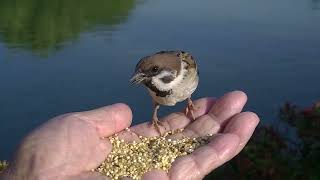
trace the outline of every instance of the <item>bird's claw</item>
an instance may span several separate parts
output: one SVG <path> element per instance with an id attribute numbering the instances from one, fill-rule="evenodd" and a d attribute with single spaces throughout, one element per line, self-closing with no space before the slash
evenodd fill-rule
<path id="1" fill-rule="evenodd" d="M 188 116 L 189 112 L 192 118 L 192 120 L 193 120 L 197 119 L 195 117 L 194 111 L 198 109 L 197 108 L 193 103 L 191 99 L 189 97 L 187 104 L 187 106 L 185 110 L 185 115 Z"/>
<path id="2" fill-rule="evenodd" d="M 157 117 L 154 117 L 152 123 L 152 125 L 160 135 L 162 135 L 161 131 L 160 126 L 164 127 L 163 123 L 160 121 L 159 120 Z"/>

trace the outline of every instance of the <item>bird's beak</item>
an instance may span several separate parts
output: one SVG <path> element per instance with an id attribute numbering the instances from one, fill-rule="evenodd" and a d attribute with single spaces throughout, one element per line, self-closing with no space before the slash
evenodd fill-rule
<path id="1" fill-rule="evenodd" d="M 145 80 L 147 78 L 145 74 L 141 72 L 136 72 L 132 77 L 130 80 L 131 83 L 134 84 L 138 84 Z"/>

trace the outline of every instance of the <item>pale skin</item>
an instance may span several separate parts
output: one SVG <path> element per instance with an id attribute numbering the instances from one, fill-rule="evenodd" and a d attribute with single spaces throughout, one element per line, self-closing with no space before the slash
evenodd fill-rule
<path id="1" fill-rule="evenodd" d="M 129 107 L 124 104 L 115 104 L 90 111 L 66 114 L 50 120 L 32 132 L 23 140 L 16 153 L 14 160 L 6 171 L 0 177 L 10 180 L 21 179 L 34 179 L 91 180 L 106 179 L 106 177 L 89 170 L 96 168 L 105 158 L 112 148 L 110 142 L 104 138 L 117 133 L 126 140 L 130 140 L 137 139 L 136 134 L 144 136 L 154 136 L 159 134 L 148 122 L 131 127 L 131 132 L 122 131 L 131 125 L 132 113 Z M 241 151 L 250 138 L 259 121 L 257 115 L 251 112 L 241 112 L 247 100 L 247 96 L 243 92 L 237 91 L 233 91 L 216 100 L 212 98 L 204 98 L 193 101 L 196 107 L 194 114 L 196 119 L 194 121 L 185 116 L 183 112 L 174 113 L 160 119 L 166 130 L 171 130 L 183 128 L 185 129 L 182 134 L 176 134 L 174 138 L 178 138 L 182 136 L 198 137 L 211 133 L 213 134 L 218 133 L 207 145 L 201 147 L 189 155 L 176 159 L 168 173 L 160 170 L 152 170 L 144 175 L 142 179 L 161 179 L 165 180 L 170 179 L 201 179 L 210 172 L 228 161 Z"/>

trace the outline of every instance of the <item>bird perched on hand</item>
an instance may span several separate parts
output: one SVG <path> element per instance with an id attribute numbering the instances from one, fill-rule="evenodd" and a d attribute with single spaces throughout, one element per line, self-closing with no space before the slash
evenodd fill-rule
<path id="1" fill-rule="evenodd" d="M 190 113 L 193 120 L 195 119 L 193 111 L 194 111 L 195 107 L 192 102 L 191 97 L 192 93 L 197 89 L 199 79 L 199 75 L 196 62 L 191 54 L 183 51 L 161 51 L 157 53 L 150 56 L 147 56 L 141 59 L 136 66 L 135 72 L 132 78 L 131 77 L 131 82 L 135 84 L 143 84 L 148 90 L 153 100 L 153 125 L 160 134 L 161 134 L 159 126 L 160 122 L 158 119 L 157 112 L 160 106 L 160 105 L 173 106 L 178 102 L 182 101 L 187 100 L 186 115 Z"/>

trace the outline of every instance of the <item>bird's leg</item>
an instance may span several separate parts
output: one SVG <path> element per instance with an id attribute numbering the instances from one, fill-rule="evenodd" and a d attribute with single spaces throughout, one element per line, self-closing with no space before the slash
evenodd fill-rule
<path id="1" fill-rule="evenodd" d="M 187 114 L 190 113 L 193 121 L 194 120 L 195 120 L 194 110 L 196 110 L 196 108 L 191 99 L 191 98 L 190 96 L 187 100 L 187 106 L 185 110 L 185 115 L 189 115 Z"/>
<path id="2" fill-rule="evenodd" d="M 161 136 L 161 133 L 159 125 L 162 126 L 162 124 L 159 120 L 157 114 L 158 110 L 160 106 L 158 103 L 153 100 L 153 113 L 152 120 L 152 124 Z"/>

